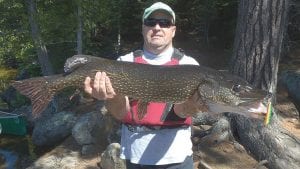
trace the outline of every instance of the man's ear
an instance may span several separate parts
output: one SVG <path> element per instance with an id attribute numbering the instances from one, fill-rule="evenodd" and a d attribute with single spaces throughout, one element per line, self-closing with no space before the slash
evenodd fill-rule
<path id="1" fill-rule="evenodd" d="M 172 37 L 174 38 L 176 33 L 176 26 L 173 26 L 173 33 Z"/>
<path id="2" fill-rule="evenodd" d="M 146 26 L 142 25 L 142 27 L 141 32 L 140 32 L 143 37 L 144 35 L 144 27 Z"/>

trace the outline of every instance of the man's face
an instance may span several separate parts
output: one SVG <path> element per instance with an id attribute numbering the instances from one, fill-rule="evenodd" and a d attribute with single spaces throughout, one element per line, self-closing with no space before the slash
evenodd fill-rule
<path id="1" fill-rule="evenodd" d="M 160 25 L 159 21 L 168 21 L 172 23 L 173 23 L 172 18 L 171 16 L 161 11 L 154 11 L 147 19 L 153 22 L 149 24 L 148 25 L 144 23 L 142 28 L 142 32 L 144 39 L 144 47 L 152 52 L 154 51 L 158 51 L 160 52 L 172 45 L 172 40 L 175 35 L 176 27 L 175 25 L 166 26 L 164 25 L 169 25 L 165 22 L 161 23 Z"/>

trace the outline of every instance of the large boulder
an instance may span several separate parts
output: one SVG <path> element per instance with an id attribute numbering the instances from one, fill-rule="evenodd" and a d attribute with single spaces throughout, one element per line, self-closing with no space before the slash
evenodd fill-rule
<path id="1" fill-rule="evenodd" d="M 88 154 L 93 153 L 96 149 L 96 144 L 99 142 L 103 141 L 105 136 L 104 135 L 100 136 L 99 135 L 99 134 L 103 133 L 104 126 L 103 121 L 103 113 L 91 112 L 89 113 L 83 114 L 77 121 L 75 125 L 73 126 L 72 131 L 72 135 L 78 144 L 82 146 L 81 154 Z"/>
<path id="2" fill-rule="evenodd" d="M 71 134 L 71 131 L 78 117 L 73 113 L 71 112 L 64 112 L 64 111 L 53 115 L 52 117 L 46 118 L 40 118 L 42 119 L 36 121 L 35 126 L 33 130 L 32 136 L 32 140 L 35 145 L 42 146 L 51 146 L 61 141 L 69 135 Z"/>
<path id="3" fill-rule="evenodd" d="M 72 135 L 78 144 L 82 146 L 81 153 L 84 154 L 93 154 L 96 148 L 99 144 L 106 145 L 107 143 L 118 142 L 120 141 L 120 122 L 119 122 L 108 113 L 104 105 L 100 104 L 97 112 L 97 108 L 96 110 L 89 113 L 84 113 L 77 121 L 72 130 Z"/>

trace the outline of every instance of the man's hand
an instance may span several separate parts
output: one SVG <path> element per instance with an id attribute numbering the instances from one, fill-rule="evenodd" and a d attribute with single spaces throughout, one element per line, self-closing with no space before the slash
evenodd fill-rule
<path id="1" fill-rule="evenodd" d="M 204 111 L 208 111 L 207 106 L 201 102 L 201 98 L 199 98 L 199 96 L 197 92 L 194 95 L 186 101 L 182 103 L 178 104 L 174 104 L 174 111 L 179 117 L 183 118 L 194 115 L 199 112 Z"/>
<path id="2" fill-rule="evenodd" d="M 116 93 L 115 93 L 110 80 L 107 76 L 105 72 L 97 72 L 94 79 L 93 84 L 90 77 L 86 77 L 85 81 L 84 82 L 84 90 L 93 97 L 99 100 L 105 100 L 114 98 L 116 95 Z"/>
<path id="3" fill-rule="evenodd" d="M 108 111 L 117 119 L 121 120 L 126 114 L 130 109 L 128 98 L 126 96 L 116 95 L 116 94 L 112 86 L 112 84 L 109 78 L 106 74 L 105 72 L 97 72 L 96 74 L 93 83 L 90 77 L 87 77 L 84 82 L 84 90 L 93 97 L 99 100 L 106 100 L 105 104 Z"/>

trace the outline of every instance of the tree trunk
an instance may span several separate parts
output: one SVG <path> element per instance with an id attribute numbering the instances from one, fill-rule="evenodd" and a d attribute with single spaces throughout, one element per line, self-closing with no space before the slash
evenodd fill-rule
<path id="1" fill-rule="evenodd" d="M 255 0 L 251 1 L 245 0 L 240 0 L 239 7 L 238 18 L 233 53 L 231 60 L 230 68 L 232 72 L 244 78 L 256 87 L 266 89 L 273 93 L 276 91 L 278 66 L 279 61 L 282 50 L 283 38 L 286 30 L 287 24 L 288 0 Z M 300 140 L 282 128 L 278 123 L 278 119 L 274 111 L 272 122 L 269 126 L 264 126 L 263 122 L 251 119 L 232 113 L 225 113 L 224 115 L 228 119 L 231 133 L 233 138 L 245 147 L 257 161 L 267 160 L 269 162 L 265 165 L 271 169 L 281 169 L 285 168 L 294 169 L 299 168 L 300 164 Z M 213 126 L 221 126 L 222 130 L 226 129 L 224 121 L 221 125 L 215 125 L 222 122 L 220 120 Z M 213 139 L 218 138 L 215 133 L 211 135 Z M 210 130 L 215 132 L 215 130 Z"/>
<path id="2" fill-rule="evenodd" d="M 78 23 L 77 34 L 77 54 L 82 54 L 82 36 L 83 28 L 82 13 L 82 9 L 80 1 L 78 1 L 77 6 L 77 19 Z"/>
<path id="3" fill-rule="evenodd" d="M 265 165 L 271 169 L 298 169 L 300 165 L 300 140 L 296 137 L 283 128 L 277 123 L 278 121 L 273 120 L 273 123 L 265 127 L 261 122 L 249 119 L 245 119 L 245 117 L 239 116 L 236 114 L 229 114 L 231 129 L 233 136 L 239 143 L 243 145 L 245 149 L 249 151 L 258 161 L 266 160 L 269 162 Z"/>
<path id="4" fill-rule="evenodd" d="M 199 124 L 213 125 L 212 128 L 207 131 L 200 133 L 195 133 L 202 136 L 201 141 L 210 144 L 216 143 L 215 144 L 230 140 L 234 140 L 238 142 L 258 161 L 267 161 L 266 166 L 271 169 L 298 169 L 300 165 L 300 140 L 284 129 L 278 124 L 276 120 L 273 120 L 271 124 L 266 126 L 259 120 L 251 119 L 248 118 L 235 113 L 226 113 L 217 116 L 205 113 L 200 113 L 193 117 L 193 125 L 201 125 Z"/>
<path id="5" fill-rule="evenodd" d="M 255 0 L 251 1 L 245 0 L 240 0 L 239 7 L 237 25 L 234 44 L 233 55 L 231 59 L 230 69 L 233 73 L 245 78 L 245 79 L 256 87 L 266 89 L 275 94 L 276 89 L 278 66 L 279 61 L 282 50 L 283 38 L 287 25 L 288 0 Z"/>
<path id="6" fill-rule="evenodd" d="M 53 72 L 51 64 L 48 57 L 47 50 L 45 45 L 42 41 L 41 35 L 39 30 L 37 22 L 35 18 L 37 14 L 34 0 L 27 0 L 29 19 L 30 24 L 31 28 L 31 35 L 35 46 L 37 50 L 38 57 L 39 63 L 41 67 L 42 73 L 44 76 L 53 74 Z"/>

